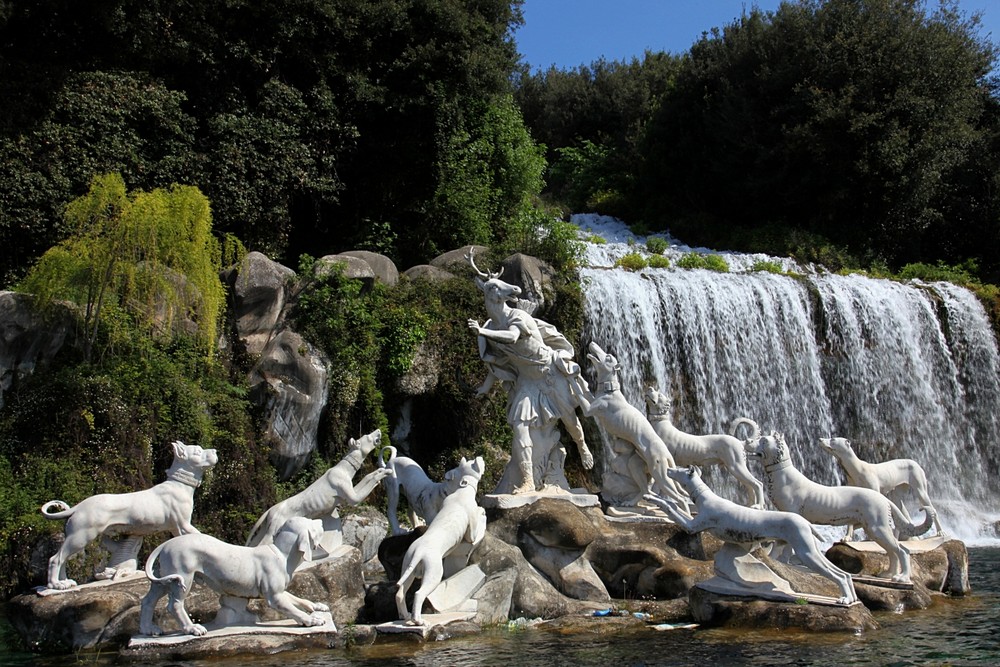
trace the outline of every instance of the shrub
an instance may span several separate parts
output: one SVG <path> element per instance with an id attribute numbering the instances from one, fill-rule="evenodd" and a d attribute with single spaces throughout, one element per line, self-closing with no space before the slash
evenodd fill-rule
<path id="1" fill-rule="evenodd" d="M 658 254 L 649 257 L 648 262 L 650 268 L 659 269 L 669 268 L 671 265 L 670 259 Z"/>
<path id="2" fill-rule="evenodd" d="M 679 268 L 692 269 L 704 269 L 724 273 L 729 272 L 729 267 L 727 263 L 721 256 L 714 254 L 704 254 L 692 252 L 687 253 L 678 260 L 676 264 Z"/>
<path id="3" fill-rule="evenodd" d="M 661 255 L 669 246 L 668 242 L 662 237 L 651 236 L 647 238 L 646 244 L 646 248 L 649 253 L 656 255 Z"/>
<path id="4" fill-rule="evenodd" d="M 784 272 L 780 263 L 774 261 L 760 260 L 753 263 L 751 267 L 751 272 L 765 272 L 777 274 L 781 274 Z"/>
<path id="5" fill-rule="evenodd" d="M 635 252 L 631 252 L 618 259 L 615 263 L 615 266 L 630 271 L 640 271 L 648 267 L 647 260 L 639 253 Z"/>

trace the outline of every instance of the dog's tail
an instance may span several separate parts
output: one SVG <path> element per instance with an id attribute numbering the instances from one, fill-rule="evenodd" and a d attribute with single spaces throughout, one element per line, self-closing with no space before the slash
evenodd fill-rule
<path id="1" fill-rule="evenodd" d="M 744 438 L 741 440 L 757 440 L 761 435 L 761 430 L 758 424 L 752 419 L 744 417 L 740 417 L 733 420 L 729 426 L 729 434 L 734 437 L 736 437 L 740 427 L 743 425 L 747 425 L 752 432 L 748 438 Z"/>
<path id="2" fill-rule="evenodd" d="M 184 580 L 182 576 L 178 574 L 172 574 L 162 577 L 158 577 L 153 574 L 153 565 L 167 542 L 159 544 L 149 556 L 146 561 L 144 570 L 148 580 L 152 583 L 163 584 L 176 584 L 183 590 L 185 589 Z"/>
<path id="3" fill-rule="evenodd" d="M 269 509 L 262 514 L 255 523 L 250 532 L 245 546 L 252 547 L 259 546 L 265 537 L 270 532 L 275 532 L 267 529 L 270 523 L 271 510 Z"/>
<path id="4" fill-rule="evenodd" d="M 69 518 L 74 513 L 75 507 L 71 507 L 63 501 L 59 500 L 52 500 L 41 506 L 40 510 L 45 517 L 51 519 L 60 519 Z"/>
<path id="5" fill-rule="evenodd" d="M 392 471 L 391 474 L 395 477 L 395 468 L 392 464 L 397 456 L 397 452 L 396 448 L 390 445 L 388 445 L 381 448 L 378 455 L 378 466 L 381 468 L 388 468 Z"/>
<path id="6" fill-rule="evenodd" d="M 890 501 L 894 520 L 899 534 L 898 539 L 904 540 L 919 536 L 930 530 L 936 518 L 937 514 L 935 509 L 928 505 L 920 508 L 924 513 L 924 521 L 919 525 L 907 520 L 896 504 Z"/>

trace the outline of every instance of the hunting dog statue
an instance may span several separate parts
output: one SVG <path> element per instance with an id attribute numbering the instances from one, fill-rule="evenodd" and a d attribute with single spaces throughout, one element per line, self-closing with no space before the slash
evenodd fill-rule
<path id="1" fill-rule="evenodd" d="M 925 531 L 932 521 L 933 510 L 924 507 L 927 518 L 923 530 L 906 521 L 896 505 L 876 491 L 852 486 L 828 486 L 817 483 L 805 476 L 792 464 L 788 447 L 783 436 L 777 432 L 747 443 L 748 454 L 761 457 L 764 467 L 768 492 L 772 502 L 777 509 L 797 513 L 812 523 L 826 525 L 861 525 L 870 539 L 878 544 L 887 554 L 889 561 L 889 575 L 894 582 L 909 582 L 911 578 L 910 556 L 908 551 L 896 539 L 893 528 L 896 521 L 919 534 Z"/>
<path id="2" fill-rule="evenodd" d="M 694 465 L 702 467 L 718 463 L 731 473 L 746 490 L 749 495 L 752 507 L 763 509 L 765 505 L 763 484 L 753 476 L 747 466 L 747 458 L 743 442 L 732 435 L 722 434 L 694 435 L 679 430 L 672 424 L 670 412 L 671 408 L 670 398 L 655 387 L 647 386 L 645 394 L 648 420 L 670 451 L 677 466 L 684 467 Z M 756 422 L 747 418 L 739 418 L 730 426 L 734 432 L 744 422 L 753 430 L 750 440 L 760 436 L 760 430 Z"/>
<path id="3" fill-rule="evenodd" d="M 933 508 L 929 494 L 925 472 L 917 462 L 911 459 L 894 459 L 878 463 L 870 463 L 860 459 L 854 451 L 849 440 L 841 437 L 820 438 L 820 445 L 838 460 L 846 474 L 848 485 L 872 489 L 886 496 L 897 505 L 907 522 L 912 522 L 904 502 L 907 490 L 913 493 L 921 507 Z M 934 515 L 934 529 L 939 536 L 944 533 L 935 510 Z M 848 528 L 847 540 L 853 539 L 854 525 Z"/>
<path id="4" fill-rule="evenodd" d="M 171 443 L 174 459 L 165 481 L 149 489 L 124 494 L 100 494 L 89 497 L 72 507 L 60 500 L 48 501 L 41 508 L 43 515 L 51 519 L 67 519 L 64 530 L 65 540 L 55 555 L 50 558 L 48 566 L 48 589 L 64 590 L 77 586 L 76 581 L 66 578 L 66 564 L 69 558 L 83 549 L 93 540 L 101 536 L 103 546 L 114 549 L 110 567 L 97 578 L 121 578 L 137 571 L 136 558 L 144 536 L 161 532 L 171 532 L 174 536 L 199 532 L 191 523 L 194 491 L 200 484 L 205 472 L 218 462 L 216 450 L 176 441 Z M 115 538 L 122 538 L 115 549 L 111 540 Z"/>
<path id="5" fill-rule="evenodd" d="M 348 452 L 342 460 L 328 470 L 303 491 L 272 506 L 255 523 L 246 544 L 250 547 L 270 543 L 276 533 L 290 518 L 298 516 L 313 519 L 322 519 L 330 516 L 339 504 L 360 504 L 391 471 L 385 468 L 378 468 L 365 476 L 356 486 L 352 479 L 359 470 L 368 454 L 381 443 L 381 430 L 376 430 L 357 439 L 350 438 Z"/>
<path id="6" fill-rule="evenodd" d="M 697 468 L 692 466 L 685 468 L 673 468 L 666 473 L 684 488 L 695 504 L 697 512 L 693 519 L 679 512 L 673 504 L 655 495 L 649 494 L 644 497 L 662 508 L 686 531 L 693 534 L 706 530 L 725 542 L 739 545 L 749 552 L 757 542 L 774 540 L 785 543 L 792 548 L 801 561 L 817 573 L 834 582 L 841 590 L 840 604 L 850 604 L 858 600 L 851 576 L 831 563 L 823 554 L 810 523 L 800 515 L 789 512 L 747 508 L 720 497 L 705 484 Z"/>
<path id="7" fill-rule="evenodd" d="M 411 458 L 397 455 L 397 450 L 390 445 L 380 450 L 379 465 L 390 470 L 390 474 L 382 479 L 382 484 L 386 491 L 388 502 L 387 516 L 393 536 L 408 532 L 399 525 L 397 514 L 400 491 L 405 497 L 408 504 L 408 516 L 413 527 L 418 526 L 421 520 L 426 524 L 431 523 L 439 511 L 446 497 L 459 488 L 459 484 L 464 477 L 473 473 L 472 468 L 475 462 L 463 459 L 459 466 L 445 473 L 443 481 L 435 482 L 430 479 L 419 464 Z"/>
<path id="8" fill-rule="evenodd" d="M 677 467 L 669 449 L 642 412 L 628 402 L 621 390 L 618 375 L 620 367 L 617 359 L 605 351 L 595 342 L 590 342 L 588 356 L 597 377 L 596 388 L 593 395 L 582 386 L 576 387 L 577 397 L 584 415 L 595 418 L 609 436 L 630 443 L 640 455 L 647 469 L 635 480 L 642 494 L 649 488 L 648 474 L 652 476 L 654 488 L 659 490 L 659 495 L 666 495 L 686 507 L 688 502 L 683 493 L 666 473 L 670 468 Z M 633 477 L 637 476 L 638 470 L 633 470 Z"/>
<path id="9" fill-rule="evenodd" d="M 424 624 L 422 617 L 422 604 L 444 578 L 444 559 L 453 551 L 465 544 L 477 545 L 485 536 L 486 520 L 485 511 L 476 504 L 476 495 L 479 481 L 484 471 L 484 460 L 479 456 L 466 468 L 464 456 L 460 467 L 464 472 L 458 483 L 459 488 L 445 498 L 440 510 L 427 527 L 426 531 L 411 544 L 404 556 L 395 599 L 399 617 L 409 625 L 419 626 Z M 421 585 L 415 593 L 412 604 L 412 611 L 407 610 L 405 598 L 408 590 L 416 577 L 421 577 Z"/>
<path id="10" fill-rule="evenodd" d="M 145 570 L 151 587 L 140 604 L 140 632 L 145 635 L 160 635 L 162 630 L 154 623 L 155 605 L 165 595 L 169 595 L 167 608 L 176 619 L 183 633 L 198 636 L 206 635 L 206 627 L 193 621 L 185 609 L 185 598 L 196 581 L 220 594 L 220 610 L 214 622 L 214 626 L 253 625 L 257 619 L 247 608 L 248 599 L 262 598 L 275 610 L 307 627 L 324 625 L 330 621 L 316 612 L 329 612 L 328 605 L 296 597 L 286 590 L 297 567 L 312 558 L 312 553 L 323 534 L 322 521 L 295 516 L 285 522 L 274 535 L 273 543 L 254 547 L 232 545 L 205 534 L 187 534 L 167 540 L 153 551 L 146 561 Z"/>

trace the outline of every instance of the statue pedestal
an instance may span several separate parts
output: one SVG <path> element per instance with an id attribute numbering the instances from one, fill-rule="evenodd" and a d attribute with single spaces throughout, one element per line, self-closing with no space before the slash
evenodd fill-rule
<path id="1" fill-rule="evenodd" d="M 404 621 L 393 621 L 379 624 L 374 627 L 379 634 L 416 634 L 425 639 L 437 628 L 459 622 L 470 621 L 475 617 L 476 611 L 470 612 L 453 612 L 422 614 L 424 625 L 409 625 Z"/>
<path id="2" fill-rule="evenodd" d="M 253 625 L 237 626 L 209 629 L 208 633 L 200 637 L 184 634 L 173 634 L 156 637 L 134 636 L 121 652 L 121 656 L 133 659 L 192 659 L 200 657 L 263 653 L 270 654 L 295 649 L 332 647 L 339 644 L 338 632 L 329 613 L 319 613 L 327 619 L 327 623 L 320 626 L 304 627 L 289 619 L 257 623 Z"/>
<path id="3" fill-rule="evenodd" d="M 514 494 L 485 494 L 480 503 L 483 508 L 491 509 L 495 508 L 504 509 L 511 509 L 532 504 L 544 498 L 554 498 L 568 501 L 579 507 L 592 507 L 601 505 L 598 496 L 591 494 L 585 489 L 573 489 L 568 491 L 558 487 L 548 486 L 538 491 L 513 495 Z"/>
<path id="4" fill-rule="evenodd" d="M 609 506 L 605 513 L 606 519 L 613 522 L 634 523 L 638 522 L 645 523 L 674 523 L 666 514 L 663 510 L 644 501 L 636 505 L 632 506 Z"/>

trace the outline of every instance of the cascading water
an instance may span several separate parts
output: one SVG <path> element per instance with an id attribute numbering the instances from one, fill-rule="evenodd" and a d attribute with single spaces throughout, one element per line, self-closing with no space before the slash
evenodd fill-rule
<path id="1" fill-rule="evenodd" d="M 860 458 L 874 462 L 895 458 L 914 458 L 927 470 L 931 494 L 947 532 L 972 543 L 996 538 L 994 524 L 1000 516 L 1000 494 L 994 450 L 1000 437 L 1000 368 L 996 339 L 981 304 L 969 291 L 947 283 L 901 283 L 864 277 L 809 273 L 790 275 L 755 272 L 716 273 L 704 270 L 648 269 L 638 273 L 609 268 L 615 257 L 635 248 L 613 243 L 592 246 L 587 260 L 592 266 L 581 271 L 585 300 L 585 341 L 593 340 L 620 360 L 622 389 L 629 401 L 642 409 L 642 388 L 651 382 L 673 397 L 673 423 L 691 433 L 722 433 L 734 417 L 751 417 L 764 429 L 784 432 L 798 467 L 812 479 L 838 485 L 843 477 L 835 460 L 818 446 L 819 437 L 842 436 L 849 438 Z M 742 498 L 730 475 L 714 470 L 707 481 L 730 498 Z M 727 254 L 730 265 L 746 270 L 755 259 Z"/>

